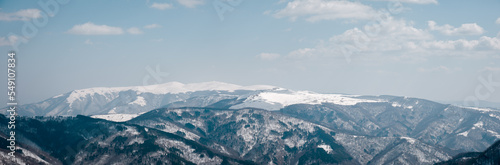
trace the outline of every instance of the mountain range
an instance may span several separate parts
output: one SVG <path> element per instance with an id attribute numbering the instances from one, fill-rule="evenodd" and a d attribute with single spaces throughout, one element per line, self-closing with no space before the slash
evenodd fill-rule
<path id="1" fill-rule="evenodd" d="M 22 151 L 21 160 L 3 159 L 4 162 L 13 161 L 36 162 L 44 164 L 106 164 L 119 163 L 150 164 L 160 162 L 164 164 L 190 163 L 199 164 L 361 164 L 432 164 L 443 161 L 453 160 L 453 156 L 463 152 L 479 152 L 485 150 L 500 138 L 500 110 L 492 108 L 482 108 L 466 107 L 444 104 L 423 99 L 395 96 L 370 96 L 339 94 L 324 94 L 307 91 L 297 91 L 268 85 L 242 86 L 219 82 L 211 82 L 187 84 L 173 82 L 157 85 L 138 87 L 96 88 L 77 90 L 56 96 L 37 103 L 21 105 L 18 112 L 22 117 L 20 123 Z M 71 154 L 61 154 L 62 147 L 54 145 L 66 138 L 73 140 L 63 140 L 64 144 L 75 152 Z M 59 131 L 60 138 L 51 138 L 52 134 Z M 128 156 L 138 152 L 143 156 L 133 157 Z M 0 136 L 6 140 L 6 128 Z M 48 136 L 40 139 L 36 136 Z"/>

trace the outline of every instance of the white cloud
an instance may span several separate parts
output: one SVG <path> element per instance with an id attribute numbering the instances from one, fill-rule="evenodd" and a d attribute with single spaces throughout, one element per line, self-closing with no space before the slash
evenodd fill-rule
<path id="1" fill-rule="evenodd" d="M 282 18 L 286 17 L 293 21 L 294 21 L 300 17 L 305 17 L 306 21 L 314 22 L 324 20 L 349 19 L 369 19 L 374 17 L 377 13 L 372 7 L 362 4 L 358 2 L 353 2 L 345 0 L 330 1 L 322 0 L 295 0 L 291 2 L 288 2 L 287 6 L 283 9 L 276 12 L 274 16 L 278 18 Z"/>
<path id="2" fill-rule="evenodd" d="M 121 27 L 113 27 L 105 25 L 96 25 L 91 22 L 86 22 L 88 23 L 73 26 L 70 30 L 67 31 L 68 33 L 82 35 L 117 35 L 122 34 L 124 33 Z"/>
<path id="3" fill-rule="evenodd" d="M 340 43 L 356 45 L 361 48 L 365 47 L 369 50 L 398 50 L 402 48 L 402 43 L 409 42 L 415 42 L 423 40 L 431 39 L 433 36 L 424 30 L 415 28 L 412 22 L 408 22 L 404 20 L 397 20 L 389 16 L 386 20 L 381 21 L 377 24 L 373 24 L 365 25 L 362 31 L 356 28 L 348 30 L 341 35 L 333 37 L 330 40 L 336 43 Z M 367 45 L 365 46 L 359 44 L 366 41 Z"/>
<path id="4" fill-rule="evenodd" d="M 271 61 L 269 60 L 274 60 L 280 57 L 280 54 L 272 53 L 262 53 L 256 56 L 258 57 L 258 58 L 262 60 L 266 60 Z"/>
<path id="5" fill-rule="evenodd" d="M 128 33 L 136 35 L 138 34 L 142 34 L 144 32 L 142 31 L 138 28 L 136 27 L 131 27 L 133 28 L 129 28 L 127 31 Z"/>
<path id="6" fill-rule="evenodd" d="M 9 38 L 4 37 L 0 37 L 0 46 L 10 46 L 16 43 L 19 39 L 17 36 L 13 35 L 11 36 L 7 37 Z"/>
<path id="7" fill-rule="evenodd" d="M 93 45 L 94 43 L 89 39 L 87 39 L 84 43 L 88 45 Z"/>
<path id="8" fill-rule="evenodd" d="M 430 41 L 426 41 L 422 42 L 421 46 L 426 49 L 431 49 L 452 50 L 500 50 L 500 39 L 492 37 L 483 36 L 476 40 L 468 40 L 462 39 L 454 40 L 440 41 L 442 40 Z"/>
<path id="9" fill-rule="evenodd" d="M 161 10 L 169 9 L 172 8 L 172 5 L 168 3 L 154 3 L 149 7 Z"/>
<path id="10" fill-rule="evenodd" d="M 322 53 L 328 53 L 328 47 L 324 47 L 324 45 L 319 45 L 315 48 L 303 48 L 295 50 L 289 53 L 288 56 L 294 58 L 300 58 L 309 57 L 320 56 L 324 54 Z M 333 49 L 335 49 L 334 47 Z"/>
<path id="11" fill-rule="evenodd" d="M 468 40 L 464 39 L 452 40 L 438 40 L 427 30 L 414 27 L 413 23 L 403 20 L 395 19 L 389 16 L 384 20 L 379 21 L 379 23 L 366 25 L 362 28 L 354 28 L 347 30 L 341 34 L 332 36 L 329 40 L 320 42 L 313 47 L 303 48 L 291 51 L 286 56 L 297 59 L 323 57 L 330 57 L 343 58 L 349 62 L 352 58 L 363 57 L 358 59 L 367 61 L 371 60 L 384 59 L 421 61 L 430 56 L 441 56 L 445 55 L 466 56 L 498 55 L 498 50 L 500 50 L 500 35 L 497 37 L 482 36 L 477 39 Z"/>
<path id="12" fill-rule="evenodd" d="M 479 35 L 484 33 L 485 31 L 484 29 L 475 23 L 462 24 L 460 27 L 456 28 L 452 26 L 447 24 L 442 26 L 437 25 L 437 23 L 433 21 L 428 21 L 428 25 L 430 30 L 437 31 L 441 32 L 442 34 L 449 35 Z"/>
<path id="13" fill-rule="evenodd" d="M 438 4 L 437 0 L 377 0 L 380 1 L 388 1 L 399 2 L 406 3 L 421 4 Z"/>
<path id="14" fill-rule="evenodd" d="M 500 24 L 500 17 L 496 20 L 496 24 Z"/>
<path id="15" fill-rule="evenodd" d="M 179 3 L 184 6 L 189 8 L 193 8 L 199 5 L 201 5 L 205 3 L 204 0 L 177 0 L 178 2 Z"/>
<path id="16" fill-rule="evenodd" d="M 163 26 L 156 24 L 152 24 L 144 26 L 144 28 L 149 29 L 160 28 Z"/>
<path id="17" fill-rule="evenodd" d="M 0 21 L 25 21 L 33 19 L 40 18 L 41 16 L 41 11 L 38 9 L 25 9 L 12 13 L 1 13 L 0 11 Z"/>
<path id="18" fill-rule="evenodd" d="M 293 51 L 288 55 L 295 58 L 300 57 L 323 56 L 334 56 L 359 53 L 365 52 L 366 53 L 374 52 L 395 51 L 406 49 L 418 49 L 417 43 L 423 40 L 427 40 L 432 39 L 432 35 L 424 30 L 415 28 L 411 22 L 409 23 L 403 20 L 396 20 L 392 17 L 388 17 L 387 20 L 381 21 L 377 24 L 365 25 L 362 29 L 356 28 L 350 29 L 339 35 L 332 36 L 328 41 L 319 44 L 313 48 L 304 48 Z"/>

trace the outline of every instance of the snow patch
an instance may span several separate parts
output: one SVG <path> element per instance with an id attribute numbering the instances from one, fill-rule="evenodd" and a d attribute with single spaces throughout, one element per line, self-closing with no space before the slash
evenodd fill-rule
<path id="1" fill-rule="evenodd" d="M 402 107 L 406 109 L 410 109 L 413 110 L 413 106 L 404 106 L 396 102 L 393 102 L 392 105 L 394 107 Z"/>
<path id="2" fill-rule="evenodd" d="M 155 143 L 160 145 L 164 148 L 170 148 L 174 147 L 179 150 L 180 150 L 179 155 L 181 157 L 194 163 L 195 164 L 221 164 L 223 160 L 219 157 L 215 156 L 211 158 L 208 156 L 201 156 L 203 153 L 196 152 L 196 149 L 193 148 L 189 145 L 180 141 L 165 139 L 161 138 L 156 140 Z"/>
<path id="3" fill-rule="evenodd" d="M 469 131 L 467 131 L 457 134 L 465 137 L 469 136 L 468 135 Z"/>
<path id="4" fill-rule="evenodd" d="M 127 144 L 130 145 L 131 145 L 135 143 L 142 144 L 144 143 L 144 139 L 141 137 L 135 137 L 134 139 L 130 140 L 131 141 Z"/>
<path id="5" fill-rule="evenodd" d="M 140 134 L 135 128 L 131 127 L 126 126 L 128 127 L 126 127 L 127 129 L 125 132 L 129 133 L 131 135 L 139 135 Z"/>
<path id="6" fill-rule="evenodd" d="M 3 160 L 9 160 L 14 162 L 20 165 L 25 165 L 26 163 L 21 159 L 17 157 L 13 157 L 4 152 L 0 152 L 0 159 Z"/>
<path id="7" fill-rule="evenodd" d="M 471 109 L 475 110 L 480 111 L 483 113 L 490 112 L 499 112 L 499 111 L 491 109 L 485 108 L 471 107 L 464 107 L 460 106 L 458 107 L 464 108 Z"/>
<path id="8" fill-rule="evenodd" d="M 110 114 L 116 114 L 116 107 L 112 109 L 107 113 Z"/>
<path id="9" fill-rule="evenodd" d="M 288 138 L 284 140 L 285 145 L 286 145 L 290 148 L 298 147 L 296 148 L 298 148 L 304 145 L 307 141 L 304 141 L 306 140 L 300 138 L 297 136 L 293 136 L 292 138 Z"/>
<path id="10" fill-rule="evenodd" d="M 51 164 L 46 161 L 40 158 L 40 157 L 33 153 L 28 150 L 24 149 L 22 149 L 23 156 L 24 155 L 28 157 L 30 157 L 38 161 L 38 162 L 42 162 L 46 164 Z"/>
<path id="11" fill-rule="evenodd" d="M 484 124 L 482 121 L 480 121 L 476 123 L 475 122 L 474 127 L 478 128 L 482 128 Z"/>
<path id="12" fill-rule="evenodd" d="M 64 95 L 62 94 L 60 94 L 53 97 L 54 98 L 58 98 Z"/>
<path id="13" fill-rule="evenodd" d="M 500 136 L 497 132 L 490 130 L 488 130 L 486 131 L 490 133 L 497 138 L 500 138 Z"/>
<path id="14" fill-rule="evenodd" d="M 146 106 L 146 99 L 145 101 L 144 97 L 140 96 L 137 96 L 137 99 L 135 101 L 128 103 L 131 104 L 136 104 L 142 106 Z"/>
<path id="15" fill-rule="evenodd" d="M 175 133 L 174 134 L 178 131 L 179 131 L 185 134 L 185 136 L 184 138 L 195 141 L 199 139 L 200 137 L 197 135 L 189 131 L 183 129 L 174 124 L 166 122 L 167 123 L 163 123 L 160 125 L 157 126 L 165 127 L 160 131 L 171 133 Z"/>
<path id="16" fill-rule="evenodd" d="M 359 99 L 352 95 L 332 94 L 322 94 L 306 91 L 291 91 L 286 92 L 280 91 L 272 91 L 262 92 L 256 95 L 251 96 L 246 99 L 243 103 L 230 108 L 239 108 L 250 107 L 261 108 L 269 110 L 278 110 L 286 106 L 296 104 L 314 104 L 331 103 L 341 105 L 354 105 L 358 103 L 365 102 L 380 102 L 376 100 Z"/>
<path id="17" fill-rule="evenodd" d="M 401 137 L 401 139 L 405 139 L 407 141 L 411 144 L 414 144 L 416 141 L 417 140 L 409 137 Z"/>
<path id="18" fill-rule="evenodd" d="M 333 152 L 333 150 L 330 145 L 322 144 L 323 145 L 319 145 L 316 147 L 321 148 L 329 154 Z"/>
<path id="19" fill-rule="evenodd" d="M 500 120 L 500 116 L 497 116 L 493 114 L 489 114 L 490 117 L 492 117 L 496 118 Z"/>
<path id="20" fill-rule="evenodd" d="M 132 119 L 140 115 L 141 114 L 109 114 L 107 115 L 94 115 L 90 117 L 94 118 L 103 119 L 105 120 L 117 122 L 124 122 Z"/>

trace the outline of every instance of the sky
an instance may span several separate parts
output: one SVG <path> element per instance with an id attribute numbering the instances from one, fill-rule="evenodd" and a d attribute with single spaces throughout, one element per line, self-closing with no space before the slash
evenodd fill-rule
<path id="1" fill-rule="evenodd" d="M 465 0 L 365 0 L 361 1 L 339 0 L 268 0 L 264 1 L 246 0 L 105 0 L 0 0 L 0 52 L 6 56 L 9 51 L 17 52 L 17 96 L 20 104 L 38 102 L 59 94 L 78 89 L 98 87 L 140 86 L 175 81 L 185 83 L 216 81 L 245 85 L 267 84 L 297 90 L 308 90 L 321 93 L 341 93 L 367 95 L 393 95 L 415 97 L 441 101 L 463 101 L 472 104 L 480 100 L 500 102 L 500 6 L 500 0 L 471 1 Z M 7 70 L 7 57 L 0 63 L 0 67 Z M 3 82 L 7 82 L 7 75 L 0 76 Z M 7 93 L 7 88 L 1 88 L 1 93 Z M 3 100 L 7 100 L 7 94 L 0 96 Z"/>

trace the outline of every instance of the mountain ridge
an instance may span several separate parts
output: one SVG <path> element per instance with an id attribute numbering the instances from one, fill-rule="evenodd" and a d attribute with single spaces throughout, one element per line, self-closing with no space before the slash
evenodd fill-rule
<path id="1" fill-rule="evenodd" d="M 317 104 L 324 102 L 329 102 L 350 105 L 360 102 L 377 102 L 375 100 L 356 98 L 360 95 L 328 94 L 323 94 L 307 91 L 296 91 L 269 85 L 259 85 L 243 86 L 221 82 L 214 81 L 208 82 L 185 84 L 177 82 L 145 86 L 119 87 L 103 87 L 80 89 L 55 96 L 40 102 L 21 105 L 18 112 L 20 115 L 29 116 L 74 116 L 79 114 L 84 115 L 101 115 L 118 113 L 135 114 L 146 112 L 152 109 L 184 102 L 194 99 L 200 98 L 203 100 L 198 100 L 192 105 L 180 105 L 178 106 L 200 107 L 207 106 L 221 100 L 230 99 L 241 100 L 240 105 L 232 105 L 234 109 L 247 107 L 260 108 L 271 110 L 278 110 L 288 105 L 300 103 Z"/>
<path id="2" fill-rule="evenodd" d="M 415 162 L 430 164 L 445 160 L 460 152 L 482 151 L 500 138 L 500 113 L 499 109 L 455 106 L 417 98 L 385 95 L 371 96 L 340 94 L 324 94 L 307 91 L 296 91 L 278 87 L 262 85 L 256 86 L 242 86 L 218 82 L 187 84 L 172 82 L 147 87 L 92 88 L 74 91 L 33 104 L 20 105 L 18 113 L 22 116 L 45 116 L 40 118 L 51 118 L 55 116 L 76 116 L 81 115 L 125 123 L 132 123 L 178 135 L 188 140 L 195 141 L 219 152 L 240 155 L 243 159 L 261 162 L 289 162 L 337 162 L 351 159 L 360 164 L 411 164 Z M 324 156 L 315 159 L 276 159 L 283 155 L 299 157 L 310 152 Z M 341 153 L 347 153 L 348 157 L 339 155 L 342 159 L 330 158 L 329 153 L 336 152 L 336 148 Z M 248 141 L 253 137 L 243 133 L 250 131 L 254 135 L 260 135 L 253 141 Z M 300 126 L 302 122 L 316 126 L 321 129 Z M 269 150 L 277 145 L 285 151 Z M 148 116 L 143 123 L 133 123 Z M 310 138 L 315 139 L 312 143 L 303 143 Z M 322 130 L 327 133 L 316 132 L 311 130 Z M 324 145 L 324 140 L 332 142 Z M 336 133 L 328 135 L 328 131 Z M 303 147 L 294 149 L 297 145 Z M 283 122 L 282 119 L 292 123 Z M 154 114 L 159 111 L 163 113 Z"/>

